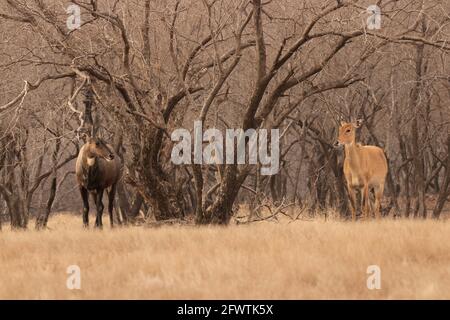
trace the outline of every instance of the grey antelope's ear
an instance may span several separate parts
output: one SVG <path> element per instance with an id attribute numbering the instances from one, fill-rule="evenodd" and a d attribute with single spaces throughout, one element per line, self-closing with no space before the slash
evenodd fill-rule
<path id="1" fill-rule="evenodd" d="M 85 142 L 88 143 L 92 143 L 93 141 L 93 136 L 92 138 L 89 134 L 85 133 L 84 132 Z"/>
<path id="2" fill-rule="evenodd" d="M 86 130 L 86 134 L 87 134 L 89 138 L 95 138 L 96 136 L 96 129 L 93 123 L 87 123 L 85 124 Z"/>
<path id="3" fill-rule="evenodd" d="M 361 127 L 363 123 L 363 119 L 358 119 L 357 121 L 356 119 L 355 126 L 356 128 L 360 128 Z"/>
<path id="4" fill-rule="evenodd" d="M 89 131 L 88 133 L 86 129 L 86 128 L 83 127 L 78 130 L 77 131 L 77 135 L 78 139 L 83 141 L 85 143 L 89 141 L 90 137 Z"/>

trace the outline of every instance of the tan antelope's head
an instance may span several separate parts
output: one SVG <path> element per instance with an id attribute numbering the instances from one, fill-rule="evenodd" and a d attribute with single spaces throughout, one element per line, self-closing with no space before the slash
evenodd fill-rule
<path id="1" fill-rule="evenodd" d="M 112 161 L 114 158 L 114 154 L 108 146 L 101 139 L 93 137 L 89 137 L 85 145 L 85 150 L 88 161 L 92 160 L 91 161 L 98 157 L 102 158 L 108 161 Z"/>
<path id="2" fill-rule="evenodd" d="M 354 123 L 351 122 L 349 123 L 341 121 L 340 128 L 339 126 L 338 136 L 337 140 L 334 145 L 336 147 L 348 144 L 354 143 L 355 141 L 356 129 L 360 127 L 362 124 L 362 120 L 358 120 Z"/>

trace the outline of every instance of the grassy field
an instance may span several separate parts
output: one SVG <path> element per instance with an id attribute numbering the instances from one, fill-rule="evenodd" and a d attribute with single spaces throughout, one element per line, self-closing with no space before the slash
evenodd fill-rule
<path id="1" fill-rule="evenodd" d="M 104 231 L 82 230 L 80 216 L 56 215 L 49 222 L 50 231 L 11 232 L 5 225 L 0 235 L 0 299 L 20 299 L 117 299 L 296 299 L 361 299 L 450 298 L 450 225 L 449 221 L 414 220 L 386 220 L 379 222 L 296 221 L 292 223 L 278 223 L 264 222 L 224 227 L 165 226 L 160 228 L 134 227 L 110 229 L 106 218 Z M 369 265 L 378 265 L 381 269 L 381 290 L 368 290 L 366 283 L 368 275 L 366 271 Z M 69 290 L 66 286 L 68 265 L 78 265 L 81 270 L 81 290 Z"/>

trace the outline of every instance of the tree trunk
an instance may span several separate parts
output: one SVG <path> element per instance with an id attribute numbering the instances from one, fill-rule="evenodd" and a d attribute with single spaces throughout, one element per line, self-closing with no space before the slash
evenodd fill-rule
<path id="1" fill-rule="evenodd" d="M 60 148 L 60 144 L 61 144 L 60 140 L 56 140 L 55 148 L 52 154 L 52 162 L 53 168 L 51 184 L 49 197 L 44 211 L 39 213 L 38 217 L 36 218 L 35 229 L 39 230 L 47 227 L 48 220 L 53 204 L 56 195 L 57 187 L 57 172 L 58 156 Z"/>
<path id="2" fill-rule="evenodd" d="M 136 166 L 139 176 L 139 181 L 128 181 L 135 186 L 141 195 L 151 205 L 156 220 L 164 220 L 176 218 L 182 218 L 184 214 L 179 198 L 177 194 L 176 183 L 170 179 L 171 177 L 166 174 L 161 168 L 159 159 L 162 142 L 163 134 L 162 130 L 153 128 L 143 127 L 141 140 L 142 146 L 140 160 L 140 165 Z"/>
<path id="3" fill-rule="evenodd" d="M 129 217 L 132 219 L 136 219 L 137 215 L 138 216 L 143 203 L 143 199 L 141 195 L 138 193 L 137 193 L 134 201 L 130 211 Z"/>
<path id="4" fill-rule="evenodd" d="M 3 214 L 3 210 L 1 210 L 0 213 L 0 232 L 2 229 L 2 224 Z M 0 195 L 1 197 L 1 192 Z"/>
<path id="5" fill-rule="evenodd" d="M 410 177 L 408 167 L 408 163 L 403 166 L 404 177 L 405 175 L 404 184 L 403 182 L 404 188 L 404 192 L 403 192 L 405 199 L 404 217 L 409 218 L 410 214 L 411 205 L 410 190 Z M 408 154 L 405 143 L 402 137 L 400 135 L 399 137 L 399 141 L 400 151 L 402 159 L 404 162 L 408 161 Z"/>
<path id="6" fill-rule="evenodd" d="M 18 195 L 12 194 L 6 199 L 8 207 L 9 214 L 10 216 L 11 228 L 12 230 L 25 229 L 27 228 L 27 222 L 24 204 L 25 203 Z"/>
<path id="7" fill-rule="evenodd" d="M 418 124 L 418 118 L 420 114 L 419 109 L 419 95 L 421 90 L 422 70 L 424 46 L 423 44 L 416 45 L 417 51 L 415 71 L 416 75 L 415 82 L 411 95 L 411 105 L 413 106 L 414 114 L 415 115 L 412 121 L 411 129 L 412 133 L 412 141 L 414 173 L 414 188 L 415 186 L 414 194 L 415 198 L 414 215 L 419 217 L 426 218 L 427 212 L 425 200 L 425 188 L 424 165 L 423 147 L 419 145 L 421 137 Z"/>
<path id="8" fill-rule="evenodd" d="M 447 157 L 445 171 L 444 179 L 440 188 L 439 194 L 435 207 L 433 211 L 433 218 L 437 219 L 439 218 L 448 196 L 449 196 L 450 192 L 449 188 L 450 182 L 450 135 L 448 135 L 447 138 Z"/>
<path id="9" fill-rule="evenodd" d="M 424 173 L 423 152 L 420 151 L 419 142 L 418 130 L 417 123 L 417 118 L 414 118 L 412 125 L 412 140 L 414 159 L 415 185 L 415 191 L 416 201 L 414 209 L 414 216 L 418 216 L 426 219 L 427 212 L 425 199 L 425 182 Z"/>
<path id="10" fill-rule="evenodd" d="M 130 210 L 130 203 L 129 203 L 124 184 L 121 180 L 117 184 L 117 188 L 118 206 L 120 210 L 121 215 L 124 222 L 125 223 L 127 223 Z"/>
<path id="11" fill-rule="evenodd" d="M 341 218 L 347 219 L 350 215 L 348 204 L 349 197 L 347 191 L 345 177 L 343 173 L 343 167 L 342 163 L 340 163 L 339 159 L 338 154 L 336 150 L 332 150 L 331 158 L 329 162 L 333 173 L 334 173 L 335 181 L 336 198 L 339 202 L 337 208 L 340 214 Z"/>
<path id="12" fill-rule="evenodd" d="M 55 173 L 53 177 L 52 178 L 51 184 L 50 193 L 44 212 L 40 213 L 36 219 L 35 229 L 39 230 L 44 229 L 47 227 L 47 223 L 55 197 L 56 193 L 57 185 L 57 179 L 56 170 Z"/>
<path id="13" fill-rule="evenodd" d="M 393 166 L 389 159 L 387 161 L 389 165 L 389 170 L 387 176 L 387 183 L 388 189 L 390 192 L 389 197 L 390 195 L 390 202 L 388 206 L 383 212 L 383 216 L 388 216 L 392 207 L 395 210 L 393 216 L 395 218 L 400 216 L 401 215 L 399 206 L 398 201 L 398 192 L 396 184 L 394 183 L 393 172 Z"/>
<path id="14" fill-rule="evenodd" d="M 239 190 L 247 175 L 246 171 L 238 174 L 237 165 L 227 165 L 224 174 L 223 179 L 218 191 L 214 203 L 207 208 L 203 210 L 203 215 L 196 222 L 200 224 L 221 224 L 225 225 L 228 224 L 231 218 L 232 214 L 233 205 Z"/>

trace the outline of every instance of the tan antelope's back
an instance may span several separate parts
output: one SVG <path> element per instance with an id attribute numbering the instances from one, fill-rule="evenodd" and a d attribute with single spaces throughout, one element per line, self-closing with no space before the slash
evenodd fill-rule
<path id="1" fill-rule="evenodd" d="M 363 180 L 367 180 L 370 186 L 374 186 L 381 183 L 385 184 L 384 183 L 388 170 L 388 166 L 386 157 L 384 151 L 380 147 L 368 145 L 366 146 L 360 145 L 356 147 L 360 158 L 359 163 L 355 161 L 352 163 L 350 157 L 345 157 L 344 166 L 348 166 L 346 171 L 355 172 L 358 176 L 362 175 Z"/>

